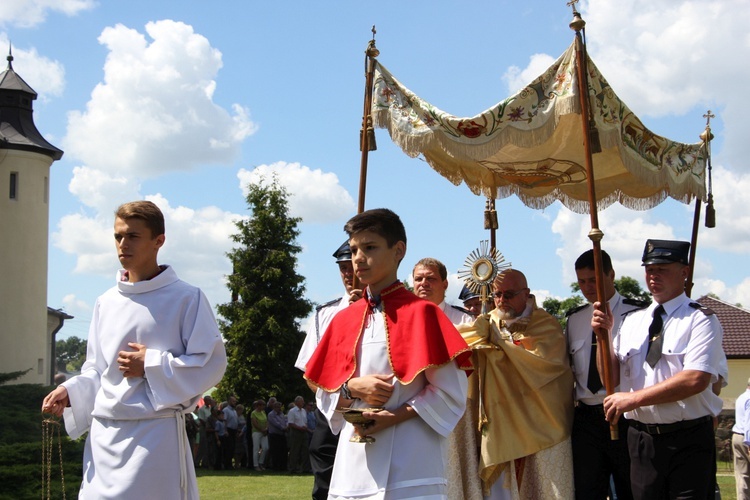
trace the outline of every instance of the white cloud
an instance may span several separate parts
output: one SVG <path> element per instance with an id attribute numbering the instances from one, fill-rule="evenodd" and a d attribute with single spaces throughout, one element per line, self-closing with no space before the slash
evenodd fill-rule
<path id="1" fill-rule="evenodd" d="M 32 27 L 42 23 L 50 12 L 59 12 L 71 17 L 82 11 L 93 9 L 98 3 L 94 0 L 3 0 L 0 4 L 0 25 L 13 25 L 21 27 Z"/>
<path id="2" fill-rule="evenodd" d="M 242 168 L 238 173 L 241 188 L 244 196 L 248 194 L 247 184 L 256 184 L 262 179 L 269 183 L 273 175 L 277 176 L 280 184 L 286 188 L 290 194 L 289 201 L 289 211 L 291 216 L 302 218 L 304 222 L 313 222 L 318 223 L 336 221 L 351 214 L 356 209 L 353 199 L 344 187 L 340 185 L 337 175 L 333 173 L 325 173 L 319 169 L 313 170 L 306 166 L 296 163 L 277 162 L 270 165 L 261 165 L 250 171 Z"/>
<path id="3" fill-rule="evenodd" d="M 608 75 L 611 84 L 616 80 L 615 91 L 639 115 L 660 116 L 670 114 L 683 114 L 697 105 L 713 110 L 723 123 L 725 141 L 723 153 L 735 168 L 748 169 L 745 159 L 750 155 L 750 141 L 746 141 L 750 128 L 746 118 L 750 112 L 750 103 L 738 89 L 750 78 L 750 36 L 746 27 L 750 24 L 750 3 L 746 0 L 703 1 L 639 0 L 620 2 L 596 0 L 588 2 L 582 13 L 587 23 L 589 51 L 604 75 Z"/>
<path id="4" fill-rule="evenodd" d="M 67 253 L 77 256 L 74 272 L 79 273 L 89 273 L 104 276 L 113 276 L 113 269 L 116 264 L 116 255 L 114 250 L 113 239 L 112 219 L 105 221 L 99 218 L 88 216 L 82 213 L 64 215 L 58 223 L 58 230 L 52 234 L 52 242 L 54 246 Z"/>
<path id="5" fill-rule="evenodd" d="M 642 282 L 643 272 L 641 265 L 641 257 L 646 238 L 675 239 L 673 228 L 664 222 L 653 222 L 652 212 L 635 212 L 615 204 L 598 214 L 599 228 L 606 234 L 600 245 L 612 258 L 617 277 L 630 276 Z M 573 283 L 576 279 L 573 264 L 580 254 L 592 248 L 592 243 L 588 236 L 591 226 L 589 215 L 578 215 L 565 208 L 561 208 L 551 226 L 552 232 L 558 234 L 562 245 L 557 251 L 563 265 L 563 283 Z"/>
<path id="6" fill-rule="evenodd" d="M 249 111 L 238 104 L 233 105 L 232 114 L 214 103 L 212 97 L 216 84 L 214 79 L 222 64 L 221 53 L 210 45 L 206 38 L 194 32 L 191 26 L 170 19 L 146 24 L 146 32 L 152 41 L 137 31 L 121 25 L 104 29 L 98 40 L 110 50 L 104 68 L 104 80 L 95 87 L 84 112 L 76 111 L 69 113 L 67 135 L 63 142 L 67 154 L 84 162 L 87 166 L 113 174 L 143 178 L 156 177 L 166 172 L 188 170 L 197 165 L 231 162 L 238 154 L 242 141 L 257 130 L 249 118 Z"/>
<path id="7" fill-rule="evenodd" d="M 555 58 L 547 54 L 533 54 L 530 58 L 529 65 L 523 70 L 516 66 L 510 66 L 502 78 L 506 83 L 508 87 L 508 91 L 512 94 L 523 88 L 544 72 L 555 62 Z"/>
<path id="8" fill-rule="evenodd" d="M 83 166 L 73 168 L 73 177 L 69 185 L 69 191 L 80 199 L 87 206 L 95 208 L 102 213 L 113 210 L 122 203 L 139 198 L 139 185 L 135 180 L 122 176 L 112 176 L 105 172 Z"/>
<path id="9" fill-rule="evenodd" d="M 711 248 L 720 249 L 721 251 L 739 254 L 750 254 L 750 211 L 748 211 L 747 196 L 750 191 L 750 174 L 743 174 L 727 170 L 721 167 L 714 167 L 713 172 L 713 181 L 714 203 L 716 211 L 716 228 L 701 232 L 701 244 Z"/>
<path id="10" fill-rule="evenodd" d="M 88 303 L 83 300 L 79 299 L 75 294 L 67 294 L 62 299 L 64 310 L 69 314 L 75 316 L 83 314 L 90 314 L 93 308 Z"/>
<path id="11" fill-rule="evenodd" d="M 40 100 L 45 100 L 49 96 L 61 96 L 65 86 L 65 69 L 61 63 L 39 55 L 36 48 L 24 49 L 13 45 L 12 49 L 13 59 L 12 64 L 14 69 L 38 95 Z M 0 47 L 10 47 L 10 42 L 6 33 L 0 33 Z"/>

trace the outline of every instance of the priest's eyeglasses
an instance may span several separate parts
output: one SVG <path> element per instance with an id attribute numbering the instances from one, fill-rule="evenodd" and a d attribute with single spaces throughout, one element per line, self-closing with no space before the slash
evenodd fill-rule
<path id="1" fill-rule="evenodd" d="M 493 294 L 494 297 L 500 299 L 504 298 L 506 300 L 511 300 L 519 294 L 528 288 L 524 288 L 517 290 L 495 291 Z"/>

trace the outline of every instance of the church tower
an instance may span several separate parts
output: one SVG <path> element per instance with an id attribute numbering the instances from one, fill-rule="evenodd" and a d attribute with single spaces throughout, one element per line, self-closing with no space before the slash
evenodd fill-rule
<path id="1" fill-rule="evenodd" d="M 30 370 L 16 382 L 50 384 L 53 378 L 50 342 L 54 339 L 48 333 L 47 284 L 48 260 L 49 182 L 51 163 L 62 158 L 63 152 L 45 140 L 35 126 L 33 119 L 33 102 L 38 95 L 12 68 L 13 57 L 9 53 L 7 69 L 0 74 L 0 347 L 0 373 Z"/>

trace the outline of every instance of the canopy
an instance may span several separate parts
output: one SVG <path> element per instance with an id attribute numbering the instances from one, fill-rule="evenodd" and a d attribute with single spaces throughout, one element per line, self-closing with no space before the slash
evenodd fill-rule
<path id="1" fill-rule="evenodd" d="M 540 76 L 520 91 L 474 117 L 462 118 L 448 114 L 420 98 L 400 83 L 383 65 L 376 61 L 373 86 L 372 111 L 374 125 L 389 130 L 392 139 L 411 157 L 422 156 L 431 167 L 457 186 L 463 181 L 473 193 L 491 198 L 503 198 L 515 194 L 530 208 L 545 208 L 557 199 L 574 212 L 589 213 L 581 117 L 577 83 L 575 41 L 559 59 Z M 602 152 L 594 155 L 594 173 L 598 208 L 605 208 L 616 201 L 632 209 L 646 210 L 657 205 L 669 196 L 683 203 L 690 203 L 695 196 L 705 200 L 705 175 L 706 153 L 704 143 L 687 144 L 671 141 L 648 130 L 611 88 L 589 57 L 589 94 L 594 121 L 600 137 Z"/>

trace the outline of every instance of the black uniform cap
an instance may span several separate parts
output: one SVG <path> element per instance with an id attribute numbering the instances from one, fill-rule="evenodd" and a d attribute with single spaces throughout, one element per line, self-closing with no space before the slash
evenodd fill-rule
<path id="1" fill-rule="evenodd" d="M 642 261 L 642 265 L 661 264 L 666 264 L 675 262 L 688 265 L 690 243 L 682 241 L 648 239 L 646 243 L 643 254 Z"/>
<path id="2" fill-rule="evenodd" d="M 464 285 L 458 297 L 461 301 L 465 302 L 471 299 L 479 297 L 481 295 L 472 291 L 465 285 Z"/>
<path id="3" fill-rule="evenodd" d="M 346 261 L 352 261 L 352 253 L 347 239 L 333 254 L 333 256 L 336 260 L 336 263 Z"/>

